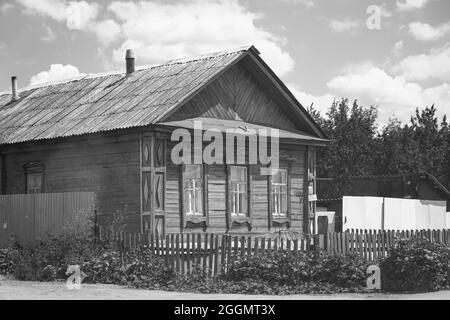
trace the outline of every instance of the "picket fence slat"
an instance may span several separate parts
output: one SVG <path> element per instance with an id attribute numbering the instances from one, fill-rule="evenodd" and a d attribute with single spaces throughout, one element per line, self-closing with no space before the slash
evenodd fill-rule
<path id="1" fill-rule="evenodd" d="M 228 270 L 231 260 L 265 254 L 270 255 L 277 252 L 303 252 L 308 253 L 312 251 L 323 250 L 329 254 L 342 255 L 349 253 L 354 253 L 368 261 L 375 262 L 387 256 L 389 249 L 398 238 L 410 238 L 427 239 L 433 242 L 449 245 L 450 230 L 405 230 L 401 231 L 387 230 L 364 230 L 356 229 L 339 233 L 333 232 L 326 235 L 304 235 L 296 239 L 263 237 L 221 235 L 210 233 L 188 233 L 160 235 L 144 233 L 119 232 L 111 237 L 117 241 L 122 264 L 127 263 L 128 254 L 132 249 L 149 250 L 150 254 L 163 258 L 167 267 L 179 274 L 185 275 L 190 274 L 197 269 L 203 270 L 206 276 L 211 277 Z M 98 233 L 99 237 L 98 241 L 102 241 L 102 236 L 107 236 L 107 232 L 99 229 Z"/>

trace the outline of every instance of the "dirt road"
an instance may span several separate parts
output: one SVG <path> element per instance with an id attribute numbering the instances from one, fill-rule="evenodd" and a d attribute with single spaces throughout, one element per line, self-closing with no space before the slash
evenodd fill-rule
<path id="1" fill-rule="evenodd" d="M 374 294 L 313 295 L 269 296 L 241 295 L 207 294 L 197 294 L 141 290 L 137 290 L 111 285 L 82 285 L 81 290 L 68 290 L 65 283 L 50 283 L 22 282 L 4 279 L 0 281 L 0 300 L 14 300 L 18 299 L 35 300 L 144 300 L 245 300 L 249 299 L 254 300 L 276 300 L 280 299 L 287 300 L 313 300 L 317 299 L 321 300 L 336 299 L 362 299 L 366 300 L 393 299 L 397 300 L 402 299 L 412 300 L 421 299 L 431 299 L 450 300 L 450 291 L 444 291 L 432 293 L 420 294 L 396 295 Z"/>

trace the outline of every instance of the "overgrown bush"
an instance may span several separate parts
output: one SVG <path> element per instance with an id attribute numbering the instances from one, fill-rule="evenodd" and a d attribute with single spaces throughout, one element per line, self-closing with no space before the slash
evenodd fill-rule
<path id="1" fill-rule="evenodd" d="M 65 237 L 55 237 L 44 241 L 40 241 L 31 246 L 27 247 L 16 245 L 0 250 L 0 274 L 12 274 L 17 280 L 28 281 L 53 281 L 57 279 L 67 279 L 66 271 L 69 265 L 79 265 L 85 276 L 84 283 L 96 283 L 126 285 L 137 287 L 158 288 L 166 286 L 175 281 L 175 277 L 172 271 L 168 270 L 165 266 L 163 259 L 151 255 L 149 251 L 139 249 L 130 251 L 127 256 L 127 263 L 123 264 L 122 258 L 118 250 L 110 247 L 94 246 L 91 242 L 83 241 L 73 241 Z"/>
<path id="2" fill-rule="evenodd" d="M 15 263 L 19 258 L 20 257 L 20 253 L 15 247 L 11 246 L 6 248 L 0 249 L 0 274 L 12 274 L 14 269 Z"/>
<path id="3" fill-rule="evenodd" d="M 394 292 L 420 292 L 441 290 L 450 287 L 450 248 L 443 245 L 431 242 L 425 239 L 411 238 L 413 239 L 400 239 L 389 249 L 388 256 L 381 261 L 381 278 L 383 290 Z"/>
<path id="4" fill-rule="evenodd" d="M 94 245 L 91 239 L 82 237 L 78 234 L 48 238 L 37 242 L 32 246 L 24 247 L 14 242 L 10 247 L 0 250 L 0 274 L 12 274 L 17 280 L 50 281 L 67 278 L 66 271 L 69 265 L 79 265 L 85 277 L 83 283 L 98 283 L 124 285 L 139 288 L 211 293 L 272 294 L 278 295 L 308 293 L 363 292 L 366 287 L 368 262 L 356 255 L 333 255 L 312 252 L 307 254 L 302 252 L 278 252 L 248 257 L 239 257 L 230 261 L 227 272 L 212 278 L 205 277 L 205 270 L 197 269 L 189 276 L 178 275 L 166 267 L 163 258 L 152 255 L 149 250 L 143 249 L 130 250 L 125 258 L 121 256 L 117 247 L 112 242 L 105 245 Z M 432 291 L 450 287 L 450 248 L 424 240 L 414 239 L 403 239 L 396 242 L 381 263 L 382 291 L 397 292 Z"/>
<path id="5" fill-rule="evenodd" d="M 300 252 L 295 253 L 289 252 L 279 252 L 268 255 L 268 254 L 247 258 L 239 258 L 232 262 L 228 270 L 222 277 L 222 279 L 231 282 L 248 285 L 247 282 L 251 281 L 258 285 L 253 289 L 261 291 L 261 283 L 271 287 L 270 291 L 274 291 L 274 288 L 281 288 L 289 292 L 300 292 L 357 291 L 361 291 L 365 286 L 367 263 L 355 255 L 336 256 L 313 253 L 308 254 Z"/>
<path id="6" fill-rule="evenodd" d="M 137 249 L 128 253 L 127 258 L 127 263 L 123 265 L 120 254 L 116 251 L 106 250 L 101 251 L 93 258 L 81 264 L 81 270 L 86 274 L 85 283 L 98 283 L 111 284 L 128 285 L 140 288 L 160 288 L 169 284 L 175 280 L 175 274 L 165 266 L 164 260 L 159 257 L 154 256 L 147 250 Z"/>

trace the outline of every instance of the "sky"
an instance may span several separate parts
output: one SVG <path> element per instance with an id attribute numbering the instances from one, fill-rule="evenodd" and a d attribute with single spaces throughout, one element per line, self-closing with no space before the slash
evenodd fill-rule
<path id="1" fill-rule="evenodd" d="M 20 87 L 67 79 L 86 74 L 123 70 L 126 48 L 134 49 L 138 65 L 158 64 L 177 58 L 182 58 L 253 45 L 260 51 L 262 57 L 284 82 L 305 107 L 312 105 L 324 114 L 334 99 L 347 98 L 365 106 L 377 105 L 380 125 L 386 124 L 393 117 L 407 122 L 416 109 L 435 104 L 440 116 L 450 113 L 450 0 L 201 0 L 125 1 L 101 0 L 90 1 L 48 0 L 0 0 L 0 92 L 10 90 L 10 76 L 18 76 Z"/>

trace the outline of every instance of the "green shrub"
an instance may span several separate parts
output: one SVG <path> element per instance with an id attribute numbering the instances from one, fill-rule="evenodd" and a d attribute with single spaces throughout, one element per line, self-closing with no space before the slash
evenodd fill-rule
<path id="1" fill-rule="evenodd" d="M 260 284 L 265 284 L 271 287 L 269 291 L 277 291 L 273 288 L 283 288 L 284 291 L 293 292 L 313 292 L 317 291 L 322 292 L 328 292 L 332 288 L 336 288 L 332 290 L 341 291 L 345 289 L 349 291 L 360 291 L 364 288 L 366 279 L 366 271 L 368 263 L 354 255 L 337 256 L 312 253 L 308 254 L 300 252 L 278 252 L 270 255 L 266 254 L 248 258 L 239 258 L 231 263 L 226 273 L 221 277 L 224 281 L 239 283 L 240 286 L 249 286 L 249 281 L 259 284 L 251 290 L 261 290 Z"/>
<path id="2" fill-rule="evenodd" d="M 15 266 L 15 262 L 19 261 L 20 255 L 20 251 L 15 247 L 11 246 L 6 248 L 0 249 L 0 274 L 12 274 Z"/>
<path id="3" fill-rule="evenodd" d="M 54 237 L 36 243 L 30 247 L 16 246 L 0 250 L 0 274 L 12 274 L 17 280 L 28 281 L 53 281 L 57 279 L 67 279 L 66 271 L 69 265 L 79 265 L 85 276 L 84 283 L 102 283 L 107 284 L 130 285 L 135 287 L 158 288 L 166 286 L 175 281 L 175 274 L 166 268 L 163 259 L 154 256 L 147 250 L 136 249 L 129 252 L 126 259 L 127 264 L 123 265 L 122 258 L 118 250 L 109 247 L 95 247 L 89 242 L 63 237 Z"/>
<path id="4" fill-rule="evenodd" d="M 339 255 L 333 255 L 329 254 L 324 256 L 316 255 L 312 261 L 311 270 L 312 275 L 311 276 L 312 281 L 316 281 L 322 283 L 326 283 L 341 288 L 363 288 L 366 284 L 367 277 L 366 273 L 369 263 L 357 255 L 353 254 Z"/>
<path id="5" fill-rule="evenodd" d="M 189 276 L 178 275 L 166 267 L 163 258 L 152 255 L 149 250 L 143 249 L 130 250 L 125 258 L 126 264 L 113 242 L 100 246 L 94 246 L 90 240 L 82 237 L 65 235 L 42 240 L 27 248 L 16 244 L 0 250 L 0 274 L 12 274 L 17 280 L 38 281 L 50 281 L 67 278 L 66 271 L 69 265 L 79 265 L 85 276 L 84 283 L 98 283 L 124 285 L 138 288 L 172 290 L 193 292 L 214 293 L 277 294 L 360 292 L 365 290 L 367 277 L 366 272 L 369 263 L 355 255 L 336 255 L 296 252 L 278 252 L 249 257 L 240 257 L 230 261 L 227 272 L 212 278 L 205 277 L 205 270 L 197 269 Z M 450 287 L 450 248 L 424 240 L 398 240 L 388 253 L 388 257 L 381 261 L 382 290 L 391 292 L 432 291 Z"/>
<path id="6" fill-rule="evenodd" d="M 82 271 L 86 276 L 83 282 L 89 283 L 93 283 L 116 284 L 122 285 L 126 284 L 126 278 L 121 263 L 121 259 L 120 254 L 116 251 L 100 250 L 89 259 L 85 259 L 85 261 L 79 261 L 76 264 L 80 265 Z"/>
<path id="7" fill-rule="evenodd" d="M 393 292 L 415 292 L 434 291 L 450 287 L 450 249 L 446 246 L 431 242 L 425 239 L 413 239 L 399 239 L 390 249 L 386 258 L 381 261 L 381 278 L 383 290 Z"/>

